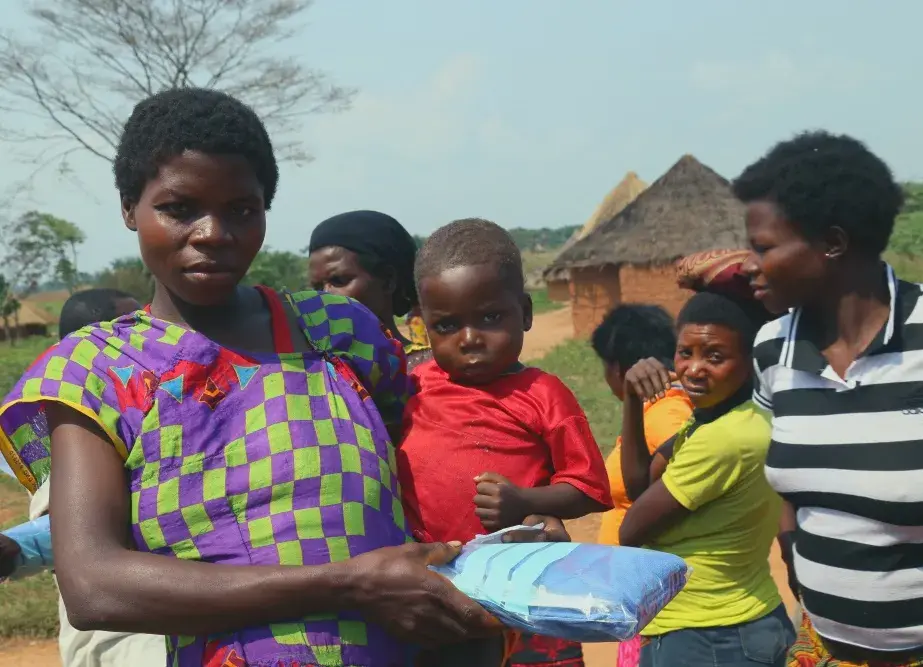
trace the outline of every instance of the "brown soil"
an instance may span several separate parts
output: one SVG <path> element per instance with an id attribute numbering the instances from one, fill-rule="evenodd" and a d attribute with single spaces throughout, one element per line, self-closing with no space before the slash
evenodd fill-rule
<path id="1" fill-rule="evenodd" d="M 56 640 L 11 640 L 0 642 L 0 663 L 5 667 L 61 667 L 61 663 Z"/>
<path id="2" fill-rule="evenodd" d="M 534 360 L 541 357 L 558 345 L 573 337 L 573 327 L 570 306 L 535 316 L 532 329 L 526 333 L 522 355 L 524 361 Z"/>

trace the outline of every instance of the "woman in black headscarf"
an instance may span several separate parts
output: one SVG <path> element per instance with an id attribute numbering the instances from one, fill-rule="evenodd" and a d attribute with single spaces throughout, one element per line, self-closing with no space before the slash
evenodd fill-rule
<path id="1" fill-rule="evenodd" d="M 397 328 L 394 316 L 403 316 L 419 305 L 413 275 L 417 246 L 413 238 L 399 222 L 386 214 L 374 211 L 361 210 L 339 214 L 320 223 L 312 233 L 309 246 L 309 274 L 311 286 L 316 289 L 353 298 L 371 310 L 403 345 L 408 359 L 408 371 L 431 356 L 429 346 L 418 341 L 412 343 Z"/>

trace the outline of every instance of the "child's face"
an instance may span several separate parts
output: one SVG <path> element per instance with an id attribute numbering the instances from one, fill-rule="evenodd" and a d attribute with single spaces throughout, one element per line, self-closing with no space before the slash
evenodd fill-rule
<path id="1" fill-rule="evenodd" d="M 715 406 L 734 395 L 749 379 L 752 366 L 750 355 L 744 352 L 737 332 L 722 325 L 701 324 L 686 324 L 679 330 L 674 361 L 677 377 L 696 408 L 707 408 Z"/>
<path id="2" fill-rule="evenodd" d="M 485 265 L 454 268 L 420 282 L 420 296 L 422 312 L 436 362 L 456 383 L 475 385 L 490 383 L 517 363 L 523 346 L 524 333 L 532 326 L 532 302 L 528 295 L 511 288 L 495 268 Z"/>
<path id="3" fill-rule="evenodd" d="M 156 176 L 149 180 L 137 203 L 123 202 L 123 217 L 127 226 L 138 233 L 142 258 L 157 280 L 174 295 L 189 304 L 207 306 L 224 304 L 231 296 L 261 247 L 265 233 L 265 208 L 262 188 L 249 162 L 241 156 L 207 154 L 188 150 L 164 163 Z"/>

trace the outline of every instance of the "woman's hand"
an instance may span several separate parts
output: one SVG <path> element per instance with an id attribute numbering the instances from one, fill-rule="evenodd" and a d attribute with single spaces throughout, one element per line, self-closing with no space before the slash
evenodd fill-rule
<path id="1" fill-rule="evenodd" d="M 408 642 L 426 647 L 455 643 L 496 634 L 502 630 L 502 625 L 478 604 L 460 592 L 446 579 L 428 569 L 427 565 L 445 565 L 460 553 L 461 544 L 432 543 L 428 544 L 412 544 L 375 550 L 352 559 L 349 564 L 355 591 L 354 600 L 349 601 L 368 619 L 380 625 L 393 636 Z"/>
<path id="2" fill-rule="evenodd" d="M 657 358 L 650 357 L 639 361 L 625 373 L 625 396 L 634 396 L 644 401 L 654 402 L 659 398 L 663 398 L 675 377 Z"/>

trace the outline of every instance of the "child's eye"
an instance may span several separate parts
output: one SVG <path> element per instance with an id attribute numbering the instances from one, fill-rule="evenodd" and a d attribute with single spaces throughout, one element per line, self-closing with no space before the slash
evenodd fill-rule
<path id="1" fill-rule="evenodd" d="M 723 356 L 719 354 L 711 354 L 708 356 L 708 360 L 712 363 L 719 363 L 723 360 Z"/>
<path id="2" fill-rule="evenodd" d="M 434 325 L 433 328 L 436 333 L 440 335 L 448 335 L 455 332 L 458 328 L 455 324 L 446 322 L 439 322 Z"/>
<path id="3" fill-rule="evenodd" d="M 256 210 L 253 206 L 238 206 L 233 210 L 233 214 L 238 217 L 249 217 L 255 214 Z"/>
<path id="4" fill-rule="evenodd" d="M 483 316 L 483 321 L 488 324 L 494 324 L 500 321 L 503 316 L 499 313 L 490 313 Z"/>
<path id="5" fill-rule="evenodd" d="M 685 359 L 689 358 L 691 356 L 691 352 L 685 349 L 681 349 L 677 351 L 677 355 Z"/>

